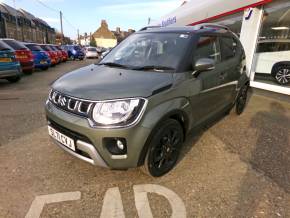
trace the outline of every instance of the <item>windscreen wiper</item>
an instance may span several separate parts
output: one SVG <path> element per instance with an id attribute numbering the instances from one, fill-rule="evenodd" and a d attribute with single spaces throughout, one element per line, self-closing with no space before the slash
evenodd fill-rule
<path id="1" fill-rule="evenodd" d="M 103 62 L 105 63 L 100 63 L 96 65 L 103 65 L 113 67 L 117 67 L 124 68 L 128 69 L 129 67 L 125 65 L 120 64 L 112 62 Z"/>
<path id="2" fill-rule="evenodd" d="M 149 66 L 145 66 L 133 68 L 133 70 L 151 70 L 158 71 L 171 70 L 175 70 L 175 68 L 171 67 L 164 66 L 152 65 L 147 65 Z"/>

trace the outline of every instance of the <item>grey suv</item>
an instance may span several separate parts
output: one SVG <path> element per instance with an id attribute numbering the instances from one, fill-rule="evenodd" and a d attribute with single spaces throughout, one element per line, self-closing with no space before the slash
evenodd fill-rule
<path id="1" fill-rule="evenodd" d="M 143 171 L 155 177 L 163 175 L 171 170 L 177 162 L 182 145 L 189 131 L 200 126 L 206 125 L 217 116 L 227 114 L 235 105 L 237 114 L 241 114 L 245 107 L 249 82 L 246 72 L 244 50 L 237 36 L 225 27 L 208 24 L 204 24 L 191 27 L 169 28 L 145 28 L 129 37 L 112 50 L 100 63 L 82 68 L 64 75 L 53 84 L 46 106 L 49 133 L 56 144 L 69 153 L 91 164 L 114 169 L 126 169 L 142 166 Z"/>

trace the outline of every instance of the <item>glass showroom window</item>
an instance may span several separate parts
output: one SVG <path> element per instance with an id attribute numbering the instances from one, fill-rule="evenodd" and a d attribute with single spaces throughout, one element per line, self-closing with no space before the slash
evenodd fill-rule
<path id="1" fill-rule="evenodd" d="M 243 12 L 240 12 L 238 13 L 224 17 L 220 19 L 214 20 L 213 23 L 214 23 L 227 26 L 228 27 L 239 36 L 240 36 L 241 29 L 243 17 Z"/>
<path id="2" fill-rule="evenodd" d="M 282 0 L 280 5 L 274 7 L 268 6 L 265 9 L 262 25 L 258 41 L 256 53 L 253 61 L 253 68 L 255 73 L 254 77 L 254 81 L 266 84 L 285 87 L 290 88 L 290 4 L 289 0 Z"/>

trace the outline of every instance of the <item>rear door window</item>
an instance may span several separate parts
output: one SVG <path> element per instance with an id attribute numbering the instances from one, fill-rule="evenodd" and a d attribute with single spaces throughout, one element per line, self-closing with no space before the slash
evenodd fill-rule
<path id="1" fill-rule="evenodd" d="M 21 44 L 21 43 L 14 40 L 6 40 L 4 39 L 3 41 L 15 50 L 27 50 L 27 47 Z"/>
<path id="2" fill-rule="evenodd" d="M 222 60 L 225 61 L 230 59 L 234 57 L 235 57 L 237 48 L 237 42 L 231 37 L 220 37 L 220 44 L 221 48 Z"/>

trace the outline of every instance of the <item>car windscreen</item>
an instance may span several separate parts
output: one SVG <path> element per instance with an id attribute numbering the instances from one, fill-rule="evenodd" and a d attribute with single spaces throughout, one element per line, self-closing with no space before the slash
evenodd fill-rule
<path id="1" fill-rule="evenodd" d="M 77 50 L 81 50 L 82 49 L 78 46 L 74 46 L 73 49 Z"/>
<path id="2" fill-rule="evenodd" d="M 21 43 L 14 40 L 6 40 L 4 39 L 3 41 L 15 50 L 27 50 L 27 47 L 21 44 Z"/>
<path id="3" fill-rule="evenodd" d="M 176 69 L 178 65 L 183 57 L 187 49 L 190 38 L 188 34 L 172 33 L 139 33 L 129 37 L 107 54 L 100 64 L 111 63 L 138 69 L 145 68 L 149 69 L 150 67 L 157 66 L 164 68 L 169 68 Z"/>
<path id="4" fill-rule="evenodd" d="M 0 51 L 11 50 L 13 50 L 11 47 L 4 43 L 5 42 L 0 41 Z"/>
<path id="5" fill-rule="evenodd" d="M 54 51 L 58 51 L 58 49 L 51 45 L 48 45 L 48 47 L 49 47 Z"/>
<path id="6" fill-rule="evenodd" d="M 31 51 L 43 51 L 43 50 L 39 45 L 33 44 L 27 44 L 24 46 L 28 47 Z"/>
<path id="7" fill-rule="evenodd" d="M 39 45 L 43 50 L 48 51 L 53 51 L 49 46 L 45 45 Z"/>
<path id="8" fill-rule="evenodd" d="M 88 48 L 87 51 L 91 51 L 96 52 L 98 50 L 95 48 Z"/>

